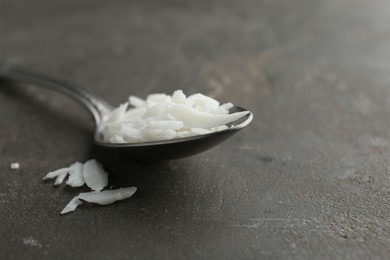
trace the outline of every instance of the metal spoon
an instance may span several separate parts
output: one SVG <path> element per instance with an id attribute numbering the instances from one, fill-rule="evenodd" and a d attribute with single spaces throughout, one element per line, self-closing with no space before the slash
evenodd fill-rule
<path id="1" fill-rule="evenodd" d="M 197 154 L 207 150 L 217 145 L 248 125 L 253 120 L 253 114 L 250 112 L 245 116 L 229 124 L 228 129 L 208 134 L 194 136 L 190 137 L 173 139 L 161 141 L 134 143 L 116 144 L 103 142 L 101 136 L 97 130 L 99 125 L 105 120 L 113 108 L 103 100 L 82 87 L 70 81 L 35 71 L 31 69 L 8 62 L 0 62 L 0 77 L 32 84 L 41 87 L 43 87 L 66 94 L 84 106 L 93 118 L 96 127 L 94 138 L 94 142 L 99 150 L 104 152 L 115 153 L 125 156 L 131 160 L 146 160 L 151 161 L 177 159 Z M 236 106 L 230 110 L 231 113 L 241 111 L 247 111 L 246 109 Z"/>

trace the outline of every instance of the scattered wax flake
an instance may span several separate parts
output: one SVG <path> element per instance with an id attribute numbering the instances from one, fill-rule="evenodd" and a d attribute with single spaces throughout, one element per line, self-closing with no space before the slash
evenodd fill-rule
<path id="1" fill-rule="evenodd" d="M 73 198 L 65 207 L 61 212 L 60 214 L 65 214 L 73 211 L 80 205 L 84 203 L 80 200 L 79 200 L 78 196 L 77 196 Z"/>
<path id="2" fill-rule="evenodd" d="M 102 205 L 106 205 L 111 204 L 119 200 L 122 200 L 130 197 L 136 192 L 137 188 L 135 187 L 129 187 L 125 188 L 121 188 L 113 190 L 106 190 L 99 192 L 92 192 L 80 193 L 78 196 L 79 199 L 92 203 L 96 203 Z"/>
<path id="3" fill-rule="evenodd" d="M 74 187 L 80 187 L 84 185 L 85 183 L 83 175 L 83 164 L 79 162 L 76 162 L 69 167 L 69 177 L 67 181 L 66 182 L 67 185 Z"/>
<path id="4" fill-rule="evenodd" d="M 137 188 L 135 187 L 128 187 L 126 188 L 121 188 L 114 190 L 106 190 L 99 192 L 94 191 L 90 192 L 81 193 L 70 201 L 61 212 L 61 214 L 65 214 L 73 211 L 80 205 L 85 201 L 91 203 L 95 203 L 101 205 L 108 205 L 120 200 L 123 200 L 132 196 L 136 192 Z"/>
<path id="5" fill-rule="evenodd" d="M 101 165 L 95 160 L 89 160 L 84 164 L 77 162 L 66 168 L 62 168 L 55 171 L 49 172 L 43 179 L 43 180 L 56 178 L 55 179 L 54 185 L 60 185 L 69 174 L 69 177 L 66 184 L 73 187 L 80 187 L 86 183 L 91 189 L 96 190 L 101 190 L 107 185 L 108 181 L 108 175 L 103 169 Z"/>
<path id="6" fill-rule="evenodd" d="M 52 179 L 55 178 L 64 173 L 68 173 L 69 169 L 69 167 L 65 168 L 63 168 L 53 171 L 49 172 L 43 179 L 44 180 L 48 179 Z"/>
<path id="7" fill-rule="evenodd" d="M 104 171 L 104 170 L 100 163 L 93 159 L 88 161 L 84 164 L 83 171 L 83 175 L 86 185 L 95 191 L 100 191 L 105 187 L 107 186 L 108 182 L 108 173 Z"/>
<path id="8" fill-rule="evenodd" d="M 69 173 L 63 173 L 59 175 L 58 175 L 55 180 L 54 185 L 58 185 L 62 184 L 64 180 L 68 174 Z"/>
<path id="9" fill-rule="evenodd" d="M 12 163 L 10 165 L 10 169 L 15 170 L 20 168 L 20 164 L 17 162 Z"/>
<path id="10" fill-rule="evenodd" d="M 43 180 L 56 178 L 54 185 L 59 185 L 63 182 L 67 175 L 70 169 L 69 167 L 67 168 L 62 168 L 48 173 L 43 179 Z"/>
<path id="11" fill-rule="evenodd" d="M 54 185 L 60 185 L 69 173 L 69 177 L 66 184 L 75 187 L 79 187 L 85 184 L 94 191 L 91 192 L 81 193 L 70 201 L 61 212 L 62 215 L 73 211 L 85 201 L 102 205 L 107 205 L 119 200 L 122 200 L 130 197 L 136 192 L 136 187 L 121 188 L 114 190 L 107 190 L 101 191 L 108 183 L 108 173 L 105 172 L 100 163 L 93 159 L 88 161 L 84 164 L 77 162 L 66 168 L 62 168 L 48 173 L 43 179 L 49 179 L 56 178 Z"/>

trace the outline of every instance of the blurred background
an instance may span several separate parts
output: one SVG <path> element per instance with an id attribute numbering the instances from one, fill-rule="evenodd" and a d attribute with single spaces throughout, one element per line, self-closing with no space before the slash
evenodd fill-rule
<path id="1" fill-rule="evenodd" d="M 385 259 L 390 257 L 389 189 L 390 185 L 389 143 L 390 133 L 390 2 L 383 0 L 241 0 L 201 0 L 195 1 L 177 0 L 151 1 L 99 0 L 70 1 L 48 0 L 0 0 L 0 59 L 9 60 L 70 79 L 91 90 L 115 106 L 125 101 L 130 94 L 142 97 L 155 92 L 171 93 L 178 88 L 189 94 L 200 92 L 224 102 L 231 101 L 254 112 L 255 117 L 251 126 L 228 142 L 202 155 L 160 165 L 124 165 L 115 170 L 118 175 L 112 182 L 139 186 L 139 190 L 131 200 L 106 207 L 89 207 L 62 218 L 58 213 L 76 192 L 43 184 L 41 179 L 48 171 L 89 159 L 93 124 L 81 107 L 61 95 L 31 86 L 0 82 L 0 202 L 0 259 L 64 259 L 68 258 L 103 259 L 143 258 L 148 259 Z M 8 164 L 17 160 L 22 164 L 19 173 L 10 172 Z M 127 179 L 125 172 L 133 172 L 134 178 Z"/>

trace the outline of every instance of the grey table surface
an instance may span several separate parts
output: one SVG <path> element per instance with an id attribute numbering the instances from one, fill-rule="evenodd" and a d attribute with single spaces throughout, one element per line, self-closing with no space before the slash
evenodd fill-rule
<path id="1" fill-rule="evenodd" d="M 0 0 L 0 57 L 71 79 L 101 96 L 114 106 L 124 102 L 129 94 L 142 97 L 155 92 L 171 93 L 178 88 L 189 94 L 199 92 L 248 108 L 254 112 L 255 118 L 249 127 L 218 147 L 197 156 L 168 162 L 141 164 L 126 160 L 104 165 L 110 173 L 110 187 L 138 186 L 138 190 L 132 198 L 107 206 L 84 205 L 71 214 L 60 216 L 60 212 L 70 199 L 87 188 L 53 187 L 51 182 L 41 181 L 46 173 L 78 161 L 83 162 L 95 156 L 91 150 L 93 125 L 87 113 L 67 97 L 32 86 L 0 82 L 0 241 L 0 259 L 390 259 L 390 29 L 390 2 L 383 0 L 317 0 L 169 1 L 38 0 Z M 16 160 L 21 168 L 13 171 L 8 166 Z"/>

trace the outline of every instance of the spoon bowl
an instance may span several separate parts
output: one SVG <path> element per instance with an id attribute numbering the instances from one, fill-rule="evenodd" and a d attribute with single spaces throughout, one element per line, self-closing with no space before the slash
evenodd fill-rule
<path id="1" fill-rule="evenodd" d="M 224 141 L 248 125 L 253 120 L 253 114 L 249 111 L 243 108 L 236 106 L 229 110 L 230 113 L 248 111 L 249 113 L 237 120 L 228 124 L 228 129 L 202 135 L 158 141 L 133 143 L 124 143 L 118 144 L 103 142 L 100 134 L 97 129 L 99 125 L 106 120 L 112 110 L 111 106 L 103 100 L 82 87 L 70 81 L 53 76 L 7 62 L 0 62 L 0 77 L 7 79 L 33 84 L 39 87 L 43 87 L 66 94 L 81 104 L 89 112 L 93 119 L 96 127 L 94 141 L 97 150 L 102 153 L 117 154 L 131 160 L 156 161 L 176 159 L 191 156 L 205 151 L 215 146 Z"/>
<path id="2" fill-rule="evenodd" d="M 249 124 L 253 117 L 251 112 L 233 123 L 238 125 L 228 127 L 228 129 L 203 135 L 198 135 L 189 137 L 172 139 L 160 141 L 118 144 L 108 143 L 99 141 L 100 137 L 95 137 L 95 143 L 98 147 L 98 151 L 113 153 L 118 153 L 121 157 L 130 158 L 134 160 L 148 161 L 152 160 L 153 161 L 177 159 L 194 155 L 206 151 L 224 141 L 236 133 L 248 124 Z M 240 107 L 235 106 L 231 110 L 231 112 L 235 112 L 248 111 Z"/>

